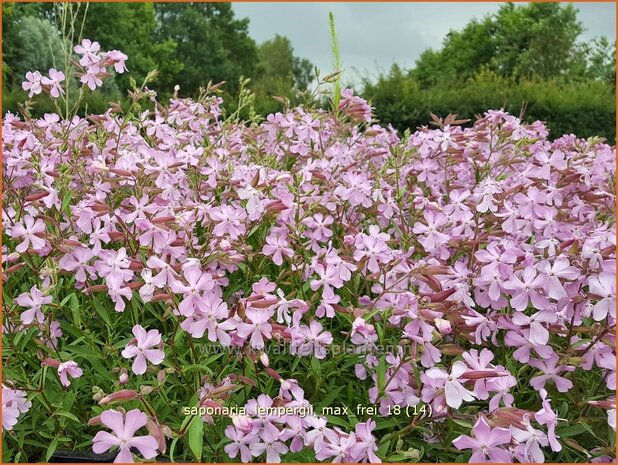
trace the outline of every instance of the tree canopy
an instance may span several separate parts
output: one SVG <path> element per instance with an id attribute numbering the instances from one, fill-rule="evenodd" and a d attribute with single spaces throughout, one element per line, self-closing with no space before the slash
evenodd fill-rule
<path id="1" fill-rule="evenodd" d="M 439 49 L 423 52 L 412 69 L 406 71 L 395 64 L 388 73 L 380 75 L 377 81 L 365 80 L 363 94 L 375 107 L 378 118 L 401 130 L 426 125 L 431 113 L 443 116 L 452 113 L 471 119 L 490 108 L 502 108 L 529 121 L 540 119 L 546 122 L 553 134 L 573 133 L 584 137 L 599 135 L 615 141 L 615 44 L 602 37 L 588 42 L 581 42 L 582 25 L 577 19 L 577 9 L 570 4 L 552 3 L 531 3 L 520 5 L 505 3 L 496 13 L 471 21 L 460 30 L 453 30 L 448 33 Z"/>
<path id="2" fill-rule="evenodd" d="M 215 83 L 225 81 L 224 90 L 233 97 L 239 90 L 240 77 L 251 78 L 253 88 L 258 94 L 261 112 L 279 108 L 280 104 L 271 97 L 278 95 L 291 97 L 296 89 L 305 90 L 311 81 L 313 65 L 307 60 L 294 55 L 290 40 L 278 35 L 258 46 L 248 33 L 249 20 L 236 18 L 231 3 L 117 3 L 95 2 L 76 7 L 73 25 L 63 24 L 58 11 L 66 6 L 47 3 L 3 3 L 3 21 L 4 109 L 14 110 L 20 95 L 20 85 L 26 71 L 33 69 L 46 70 L 53 66 L 61 69 L 61 63 L 53 64 L 59 59 L 63 29 L 73 27 L 76 39 L 87 38 L 98 41 L 103 49 L 124 51 L 129 57 L 128 66 L 134 79 L 140 83 L 151 70 L 158 69 L 158 75 L 152 85 L 161 95 L 171 95 L 176 84 L 180 85 L 180 96 L 194 96 L 211 81 Z M 129 76 L 119 74 L 114 80 L 115 88 L 124 94 L 129 86 Z"/>
<path id="3" fill-rule="evenodd" d="M 520 5 L 509 3 L 502 5 L 497 13 L 469 22 L 461 31 L 450 31 L 445 38 L 441 50 L 426 50 L 417 61 L 411 74 L 424 88 L 446 82 L 463 82 L 483 70 L 492 72 L 499 76 L 517 80 L 532 79 L 572 78 L 584 75 L 594 78 L 611 79 L 607 74 L 607 67 L 615 68 L 615 55 L 607 54 L 608 42 L 599 43 L 591 48 L 576 42 L 583 30 L 582 24 L 578 21 L 576 8 L 572 4 L 550 3 L 543 2 Z"/>

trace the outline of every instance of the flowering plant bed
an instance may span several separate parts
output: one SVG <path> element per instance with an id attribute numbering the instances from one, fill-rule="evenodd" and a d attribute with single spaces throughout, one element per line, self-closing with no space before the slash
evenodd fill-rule
<path id="1" fill-rule="evenodd" d="M 452 116 L 402 136 L 373 122 L 370 105 L 346 89 L 328 111 L 308 105 L 271 115 L 261 123 L 223 115 L 216 87 L 195 100 L 174 97 L 163 105 L 145 85 L 135 87 L 128 112 L 112 105 L 106 114 L 80 117 L 70 112 L 63 73 L 51 69 L 48 76 L 30 72 L 24 85 L 31 97 L 45 92 L 58 103 L 58 112 L 39 119 L 6 114 L 3 123 L 3 461 L 48 461 L 57 449 L 115 454 L 116 460 L 343 462 L 481 462 L 606 461 L 615 457 L 615 149 L 598 140 L 564 136 L 551 141 L 542 122 L 528 125 L 502 111 L 489 111 L 466 129 Z M 86 40 L 76 48 L 80 95 L 97 88 L 110 71 L 124 72 L 126 56 L 119 51 L 101 52 L 97 43 Z"/>

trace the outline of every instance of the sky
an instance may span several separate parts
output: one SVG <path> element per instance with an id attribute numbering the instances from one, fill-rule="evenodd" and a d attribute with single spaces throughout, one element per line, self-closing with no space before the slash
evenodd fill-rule
<path id="1" fill-rule="evenodd" d="M 384 2 L 362 3 L 345 2 L 311 3 L 307 2 L 281 3 L 242 2 L 232 4 L 237 16 L 250 18 L 249 32 L 258 43 L 271 39 L 277 34 L 289 37 L 296 56 L 307 58 L 320 69 L 323 76 L 332 71 L 328 19 L 328 12 L 333 11 L 344 67 L 344 82 L 359 82 L 361 76 L 375 78 L 380 71 L 387 71 L 394 62 L 405 68 L 413 67 L 415 61 L 426 48 L 440 49 L 443 38 L 451 29 L 460 30 L 473 18 L 481 18 L 498 10 L 501 3 L 482 3 L 478 2 L 460 3 L 396 3 Z M 616 37 L 616 3 L 593 3 L 573 2 L 579 10 L 578 16 L 585 29 L 580 39 L 589 40 L 596 36 L 605 36 L 613 41 Z"/>

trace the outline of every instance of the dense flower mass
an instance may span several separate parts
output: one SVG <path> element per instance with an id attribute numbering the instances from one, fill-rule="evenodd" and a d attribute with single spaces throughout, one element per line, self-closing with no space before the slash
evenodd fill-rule
<path id="1" fill-rule="evenodd" d="M 7 113 L 3 123 L 3 183 L 4 377 L 13 387 L 3 387 L 3 429 L 10 430 L 30 414 L 30 402 L 40 402 L 42 412 L 76 412 L 57 420 L 75 433 L 61 441 L 72 448 L 92 439 L 94 452 L 119 451 L 116 461 L 132 462 L 131 446 L 147 460 L 161 454 L 189 460 L 378 462 L 385 461 L 557 462 L 567 451 L 572 461 L 604 461 L 614 457 L 615 403 L 615 147 L 569 135 L 551 140 L 542 122 L 527 124 L 501 111 L 489 111 L 466 129 L 451 116 L 402 137 L 395 130 L 372 123 L 371 106 L 348 90 L 334 111 L 298 107 L 249 125 L 223 116 L 220 97 L 211 94 L 196 101 L 174 97 L 166 104 L 125 114 L 116 109 L 90 117 L 48 115 L 35 121 Z M 85 39 L 77 48 L 82 85 L 94 90 L 105 77 L 105 65 L 124 73 L 127 57 L 117 50 L 101 54 L 99 44 Z M 49 78 L 30 72 L 23 87 L 32 96 L 46 89 L 53 98 L 62 98 L 64 74 L 50 69 Z M 150 434 L 134 436 L 144 426 Z"/>

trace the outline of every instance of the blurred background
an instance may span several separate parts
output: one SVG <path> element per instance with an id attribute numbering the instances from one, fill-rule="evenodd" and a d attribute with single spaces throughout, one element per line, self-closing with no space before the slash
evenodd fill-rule
<path id="1" fill-rule="evenodd" d="M 615 105 L 616 79 L 616 3 L 297 3 L 108 3 L 72 4 L 3 2 L 2 112 L 15 112 L 27 96 L 20 86 L 28 70 L 62 69 L 60 53 L 71 35 L 99 41 L 103 50 L 119 49 L 127 54 L 130 74 L 139 84 L 153 68 L 160 73 L 149 86 L 157 91 L 160 99 L 169 97 L 178 83 L 181 96 L 195 96 L 209 81 L 224 82 L 226 105 L 232 111 L 240 89 L 241 77 L 252 79 L 248 87 L 255 93 L 254 111 L 263 116 L 282 109 L 281 96 L 294 104 L 303 100 L 298 93 L 316 87 L 316 66 L 321 77 L 341 67 L 343 84 L 370 101 L 381 124 L 391 124 L 400 131 L 428 124 L 431 112 L 443 117 L 451 112 L 470 119 L 488 109 L 502 108 L 529 121 L 540 119 L 547 123 L 553 137 L 572 132 L 581 137 L 603 136 L 615 145 L 616 110 Z M 104 112 L 110 101 L 124 101 L 129 84 L 128 75 L 116 75 L 101 91 L 88 95 L 83 111 Z M 334 64 L 328 13 L 333 12 L 341 63 Z M 52 105 L 39 95 L 32 112 L 37 116 L 54 110 Z"/>

